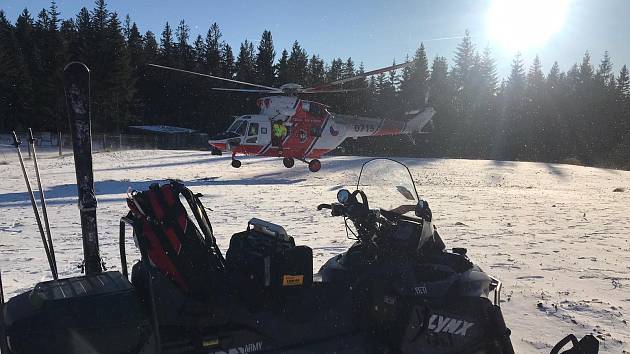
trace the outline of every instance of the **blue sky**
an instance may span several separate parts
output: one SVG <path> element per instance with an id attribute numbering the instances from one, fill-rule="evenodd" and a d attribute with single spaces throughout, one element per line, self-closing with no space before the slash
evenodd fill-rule
<path id="1" fill-rule="evenodd" d="M 367 69 L 390 65 L 394 57 L 399 63 L 408 53 L 410 57 L 422 41 L 430 57 L 442 55 L 452 60 L 455 48 L 465 30 L 469 29 L 478 48 L 489 46 L 498 62 L 500 74 L 506 75 L 517 46 L 528 66 L 535 54 L 539 54 L 546 72 L 556 59 L 565 71 L 589 50 L 596 65 L 606 49 L 610 52 L 617 70 L 624 64 L 630 64 L 630 0 L 508 0 L 512 5 L 503 27 L 512 27 L 511 23 L 520 22 L 521 28 L 519 34 L 525 36 L 541 28 L 557 27 L 556 32 L 546 35 L 546 40 L 538 44 L 519 47 L 516 40 L 497 40 L 497 32 L 510 34 L 510 28 L 491 31 L 488 27 L 495 19 L 488 16 L 495 0 L 463 0 L 441 1 L 410 0 L 390 1 L 351 0 L 289 1 L 219 1 L 201 0 L 179 1 L 151 0 L 108 0 L 108 8 L 123 17 L 127 14 L 137 23 L 141 31 L 151 30 L 159 37 L 165 22 L 176 24 L 183 18 L 191 28 L 192 40 L 199 34 L 204 35 L 212 22 L 217 22 L 223 31 L 224 39 L 235 48 L 246 38 L 257 42 L 264 29 L 271 29 L 278 56 L 283 47 L 288 49 L 296 38 L 310 54 L 317 53 L 328 61 L 334 57 L 351 57 L 357 62 L 363 62 Z M 25 6 L 34 14 L 50 3 L 46 0 L 17 1 L 11 0 L 0 0 L 0 7 L 13 22 Z M 74 17 L 81 7 L 93 8 L 93 1 L 57 0 L 63 18 Z M 565 4 L 561 10 L 549 8 L 548 4 L 557 1 Z"/>

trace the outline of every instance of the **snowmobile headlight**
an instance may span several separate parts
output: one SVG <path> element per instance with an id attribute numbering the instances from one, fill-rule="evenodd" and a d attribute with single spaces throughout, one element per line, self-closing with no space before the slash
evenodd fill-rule
<path id="1" fill-rule="evenodd" d="M 351 193 L 346 189 L 342 189 L 338 191 L 337 196 L 337 200 L 342 204 L 346 204 L 348 201 L 351 195 Z"/>

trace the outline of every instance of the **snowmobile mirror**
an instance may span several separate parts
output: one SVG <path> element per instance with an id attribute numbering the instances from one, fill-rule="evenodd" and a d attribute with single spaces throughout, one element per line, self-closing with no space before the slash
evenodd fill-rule
<path id="1" fill-rule="evenodd" d="M 428 222 L 432 222 L 432 213 L 430 208 L 428 202 L 424 201 L 425 200 L 420 200 L 416 206 L 415 215 L 419 217 Z"/>
<path id="2" fill-rule="evenodd" d="M 338 191 L 337 195 L 337 199 L 340 203 L 344 204 L 347 203 L 350 198 L 351 194 L 347 189 L 342 189 Z"/>
<path id="3" fill-rule="evenodd" d="M 403 186 L 396 186 L 397 191 L 404 197 L 409 200 L 414 200 L 416 199 L 413 194 L 410 190 Z"/>

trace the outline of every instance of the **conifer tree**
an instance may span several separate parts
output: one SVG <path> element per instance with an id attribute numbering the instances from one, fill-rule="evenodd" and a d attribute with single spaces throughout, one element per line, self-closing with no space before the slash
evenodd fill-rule
<path id="1" fill-rule="evenodd" d="M 255 81 L 255 65 L 253 44 L 246 39 L 241 44 L 239 54 L 236 61 L 236 76 L 237 80 L 248 82 L 252 82 Z"/>
<path id="2" fill-rule="evenodd" d="M 160 53 L 162 60 L 162 62 L 168 65 L 175 59 L 173 58 L 174 53 L 174 46 L 173 35 L 172 30 L 168 22 L 166 22 L 161 38 L 160 43 Z"/>
<path id="3" fill-rule="evenodd" d="M 542 65 L 538 56 L 535 57 L 529 69 L 527 76 L 527 92 L 528 98 L 532 99 L 543 93 L 543 88 L 545 81 L 544 75 L 542 71 Z"/>
<path id="4" fill-rule="evenodd" d="M 193 56 L 194 66 L 195 70 L 199 71 L 204 72 L 206 67 L 206 56 L 207 48 L 205 43 L 201 35 L 198 35 L 196 39 L 193 44 Z"/>
<path id="5" fill-rule="evenodd" d="M 288 53 L 286 49 L 283 49 L 282 54 L 281 52 L 281 57 L 276 65 L 277 79 L 276 86 L 279 86 L 288 83 L 290 79 L 290 76 L 288 64 Z"/>
<path id="6" fill-rule="evenodd" d="M 90 14 L 87 8 L 83 7 L 76 16 L 75 26 L 76 34 L 73 38 L 69 47 L 70 51 L 69 53 L 70 60 L 81 61 L 88 61 L 90 49 L 93 49 L 92 43 L 93 33 Z"/>
<path id="7" fill-rule="evenodd" d="M 343 72 L 343 63 L 340 57 L 335 59 L 333 59 L 330 65 L 327 70 L 326 79 L 327 82 L 330 82 L 338 80 L 342 78 Z"/>
<path id="8" fill-rule="evenodd" d="M 630 167 L 627 156 L 630 154 L 630 76 L 629 71 L 626 65 L 623 65 L 618 75 L 615 94 L 617 98 L 617 123 L 614 128 L 617 128 L 617 140 L 620 144 L 616 148 L 616 152 L 620 157 L 618 162 L 622 164 L 626 168 Z"/>
<path id="9" fill-rule="evenodd" d="M 147 62 L 155 62 L 159 54 L 159 49 L 156 38 L 153 32 L 147 31 L 144 36 L 142 46 L 143 44 L 143 56 Z"/>
<path id="10" fill-rule="evenodd" d="M 346 61 L 343 66 L 342 75 L 343 78 L 346 78 L 351 77 L 355 75 L 355 72 L 354 63 L 351 57 L 349 57 Z"/>
<path id="11" fill-rule="evenodd" d="M 324 61 L 317 55 L 313 54 L 309 61 L 307 72 L 308 74 L 304 84 L 310 86 L 322 83 L 324 82 L 326 73 Z"/>
<path id="12" fill-rule="evenodd" d="M 189 31 L 189 27 L 184 20 L 181 20 L 176 30 L 176 34 L 177 42 L 176 46 L 177 50 L 177 60 L 183 68 L 189 68 L 191 60 L 191 50 L 188 41 L 190 36 Z"/>
<path id="13" fill-rule="evenodd" d="M 142 115 L 144 97 L 143 95 L 139 93 L 139 88 L 141 79 L 146 76 L 147 69 L 146 65 L 147 63 L 145 55 L 144 57 L 143 39 L 135 22 L 133 22 L 128 30 L 127 39 L 127 51 L 129 67 L 131 71 L 128 85 L 132 90 L 134 94 L 132 98 L 129 99 L 130 109 L 130 121 L 134 117 L 136 121 L 140 119 L 138 117 Z"/>
<path id="14" fill-rule="evenodd" d="M 0 109 L 0 128 L 5 129 L 11 129 L 26 128 L 23 124 L 31 124 L 34 122 L 29 119 L 29 109 L 28 98 L 31 93 L 30 81 L 26 71 L 26 67 L 23 59 L 18 49 L 18 44 L 14 34 L 14 29 L 10 22 L 6 19 L 4 12 L 0 9 L 0 69 Z"/>
<path id="15" fill-rule="evenodd" d="M 545 158 L 551 161 L 558 161 L 560 158 L 561 141 L 567 137 L 562 135 L 565 130 L 561 127 L 564 122 L 561 113 L 562 106 L 565 98 L 562 94 L 563 79 L 564 75 L 560 71 L 558 62 L 556 60 L 553 64 L 545 80 L 545 86 L 543 91 L 544 97 L 544 110 L 545 124 L 541 127 L 542 133 L 540 140 L 546 151 Z"/>
<path id="16" fill-rule="evenodd" d="M 523 61 L 520 53 L 516 53 L 512 63 L 510 75 L 506 82 L 504 93 L 504 106 L 502 118 L 499 122 L 500 130 L 497 137 L 499 140 L 495 142 L 496 145 L 501 152 L 501 159 L 512 159 L 522 158 L 522 151 L 526 143 L 523 134 L 523 132 L 527 124 L 524 120 L 524 106 L 525 100 L 526 80 Z"/>
<path id="17" fill-rule="evenodd" d="M 336 58 L 331 61 L 331 63 L 326 69 L 325 82 L 331 82 L 342 79 L 344 76 L 344 61 L 340 58 Z M 329 95 L 320 98 L 325 98 L 326 104 L 330 106 L 334 111 L 339 112 L 347 113 L 347 103 L 345 99 L 345 95 L 339 94 Z"/>
<path id="18" fill-rule="evenodd" d="M 556 60 L 552 66 L 546 80 L 547 88 L 547 92 L 549 92 L 553 90 L 557 90 L 559 87 L 560 75 L 560 71 L 558 62 Z"/>
<path id="19" fill-rule="evenodd" d="M 618 99 L 623 102 L 630 99 L 630 77 L 628 69 L 626 65 L 623 65 L 618 76 L 617 81 L 617 88 L 616 86 L 617 91 Z"/>
<path id="20" fill-rule="evenodd" d="M 613 64 L 608 51 L 605 51 L 602 59 L 596 73 L 596 77 L 600 83 L 604 86 L 609 87 L 614 87 L 614 83 Z"/>
<path id="21" fill-rule="evenodd" d="M 102 93 L 103 101 L 102 111 L 100 117 L 105 129 L 118 132 L 125 130 L 130 119 L 130 110 L 132 101 L 135 94 L 135 81 L 132 77 L 132 72 L 129 61 L 129 56 L 120 21 L 115 11 L 110 16 L 106 30 L 106 36 L 108 44 L 105 59 L 109 62 L 102 74 L 108 78 L 103 82 L 106 82 L 109 89 L 104 88 Z"/>
<path id="22" fill-rule="evenodd" d="M 135 22 L 131 26 L 128 32 L 127 39 L 127 45 L 130 62 L 131 67 L 135 70 L 136 74 L 139 76 L 140 71 L 139 70 L 141 65 L 145 63 L 143 56 L 143 39 L 141 35 Z"/>
<path id="23" fill-rule="evenodd" d="M 232 50 L 231 46 L 227 43 L 223 43 L 221 53 L 220 69 L 221 71 L 222 77 L 229 78 L 233 78 L 236 72 L 235 61 Z"/>
<path id="24" fill-rule="evenodd" d="M 475 54 L 476 54 L 475 48 L 469 31 L 466 29 L 464 37 L 457 47 L 455 54 L 455 63 L 451 74 L 455 88 L 459 93 L 463 90 L 470 84 L 471 76 L 471 72 L 473 67 Z"/>
<path id="25" fill-rule="evenodd" d="M 221 41 L 222 33 L 217 23 L 215 21 L 211 26 L 206 35 L 206 62 L 210 75 L 224 75 L 233 69 L 227 70 L 227 71 L 221 68 L 223 61 L 224 65 L 226 58 L 221 56 L 225 53 L 226 48 L 223 46 Z M 231 55 L 231 46 L 229 49 Z M 233 56 L 231 65 L 233 65 Z"/>
<path id="26" fill-rule="evenodd" d="M 428 62 L 424 46 L 421 42 L 420 46 L 416 51 L 413 61 L 413 65 L 406 67 L 403 71 L 400 84 L 400 93 L 402 108 L 406 111 L 423 108 L 425 104 L 425 99 L 428 92 L 428 83 L 429 77 Z"/>
<path id="27" fill-rule="evenodd" d="M 594 74 L 594 69 L 591 63 L 591 57 L 588 51 L 584 55 L 581 65 L 579 66 L 578 77 L 580 84 L 584 86 L 588 86 L 593 78 Z"/>
<path id="28" fill-rule="evenodd" d="M 480 62 L 480 71 L 482 80 L 482 89 L 486 96 L 486 98 L 494 97 L 496 95 L 498 87 L 498 82 L 499 82 L 496 69 L 496 62 L 492 55 L 490 47 L 486 47 L 483 52 Z"/>
<path id="29" fill-rule="evenodd" d="M 13 31 L 10 30 L 11 26 L 6 19 L 3 19 L 4 36 L 0 37 L 0 41 L 4 42 L 5 47 L 0 43 L 0 50 L 3 52 L 0 57 L 11 58 L 10 63 L 0 66 L 7 69 L 5 80 L 10 81 L 11 73 L 16 71 L 21 72 L 23 89 L 29 96 L 23 98 L 24 102 L 29 107 L 24 107 L 24 113 L 29 110 L 29 113 L 36 114 L 41 96 L 37 90 L 38 86 L 33 87 L 32 83 L 33 77 L 37 78 L 41 77 L 42 67 L 41 57 L 39 48 L 35 42 L 34 21 L 26 8 L 18 17 Z M 5 108 L 11 103 L 5 102 Z M 0 87 L 3 81 L 0 78 Z M 12 50 L 12 45 L 17 46 Z M 0 64 L 2 64 L 2 59 L 0 59 Z"/>
<path id="30" fill-rule="evenodd" d="M 258 46 L 258 52 L 256 58 L 256 63 L 255 67 L 256 71 L 256 78 L 258 83 L 264 85 L 269 86 L 273 85 L 275 77 L 274 63 L 275 57 L 275 51 L 273 45 L 272 35 L 270 31 L 265 30 L 262 35 L 261 39 Z"/>
<path id="31" fill-rule="evenodd" d="M 400 81 L 400 89 L 401 93 L 402 93 L 406 92 L 411 81 L 410 81 L 413 69 L 411 66 L 406 66 L 401 70 Z M 409 62 L 410 60 L 409 55 L 405 55 L 405 62 Z"/>
<path id="32" fill-rule="evenodd" d="M 300 83 L 301 80 L 306 77 L 307 71 L 308 57 L 306 52 L 300 45 L 297 40 L 293 44 L 291 52 L 287 61 L 288 71 L 288 78 L 290 82 L 296 83 Z"/>

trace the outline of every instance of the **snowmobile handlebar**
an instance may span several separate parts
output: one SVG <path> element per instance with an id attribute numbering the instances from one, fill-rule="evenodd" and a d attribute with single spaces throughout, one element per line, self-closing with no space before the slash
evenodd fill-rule
<path id="1" fill-rule="evenodd" d="M 345 209 L 345 206 L 339 203 L 333 203 L 331 204 L 322 204 L 318 205 L 317 210 L 328 209 L 332 210 L 331 211 L 331 215 L 334 216 L 342 216 L 346 215 L 347 217 L 347 213 Z"/>
<path id="2" fill-rule="evenodd" d="M 338 193 L 338 198 L 339 202 L 328 204 L 324 203 L 317 206 L 317 210 L 330 209 L 332 216 L 344 216 L 353 219 L 364 218 L 370 213 L 368 201 L 366 194 L 360 190 L 356 190 L 351 193 L 344 189 L 339 192 L 345 192 L 344 198 L 343 196 L 341 200 Z M 361 195 L 361 202 L 356 196 Z"/>

